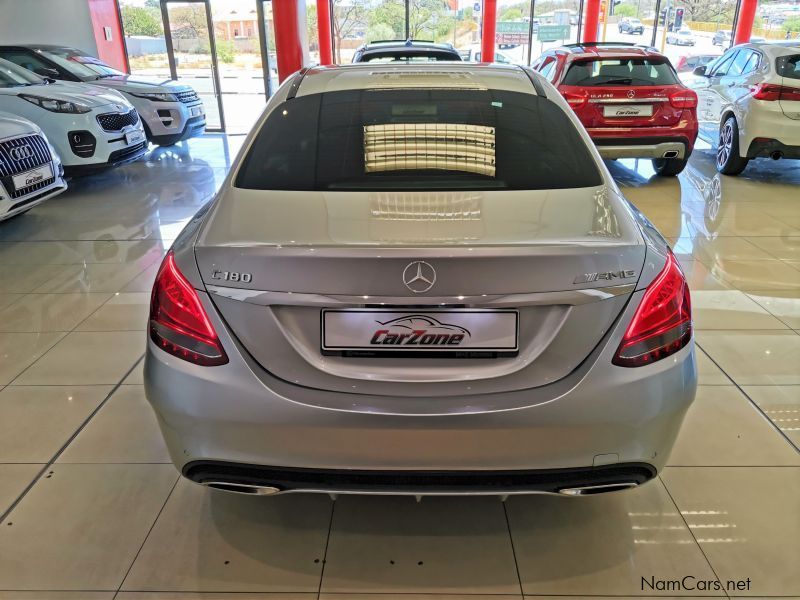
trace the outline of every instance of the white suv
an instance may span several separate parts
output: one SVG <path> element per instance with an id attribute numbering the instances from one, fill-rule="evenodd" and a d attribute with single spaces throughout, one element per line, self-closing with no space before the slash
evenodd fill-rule
<path id="1" fill-rule="evenodd" d="M 65 168 L 70 175 L 138 160 L 146 152 L 147 144 L 140 118 L 134 107 L 118 92 L 84 84 L 55 82 L 41 77 L 0 57 L 0 110 L 33 121 L 41 127 L 61 158 Z"/>
<path id="2" fill-rule="evenodd" d="M 30 121 L 5 113 L 0 113 L 0 221 L 25 212 L 40 203 L 64 191 L 67 187 L 63 177 L 63 170 L 60 159 L 39 127 Z"/>
<path id="3" fill-rule="evenodd" d="M 749 43 L 733 47 L 711 64 L 697 68 L 694 73 L 697 77 L 687 83 L 698 95 L 697 115 L 700 125 L 700 135 L 712 144 L 718 140 L 717 168 L 722 174 L 737 175 L 743 171 L 751 159 L 764 157 L 800 159 L 800 41 L 777 43 Z"/>

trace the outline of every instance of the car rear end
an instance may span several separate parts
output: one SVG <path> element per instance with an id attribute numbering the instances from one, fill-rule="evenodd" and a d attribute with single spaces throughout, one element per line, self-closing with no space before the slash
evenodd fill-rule
<path id="1" fill-rule="evenodd" d="M 0 220 L 7 219 L 26 211 L 64 191 L 68 187 L 63 177 L 63 168 L 59 158 L 42 132 L 33 124 L 7 114 L 0 113 Z"/>
<path id="2" fill-rule="evenodd" d="M 783 158 L 800 159 L 800 43 L 796 43 L 770 44 L 757 47 L 765 54 L 770 63 L 764 80 L 752 86 L 745 113 L 745 123 L 741 133 L 740 148 L 746 150 L 746 158 L 769 157 L 776 159 Z"/>
<path id="3" fill-rule="evenodd" d="M 572 56 L 557 87 L 583 124 L 603 157 L 612 159 L 638 157 L 684 161 L 691 155 L 697 135 L 698 125 L 696 114 L 697 96 L 680 82 L 668 59 L 661 55 L 637 48 L 598 50 Z"/>
<path id="4" fill-rule="evenodd" d="M 449 65 L 447 69 L 349 68 L 311 70 L 280 90 L 251 135 L 215 202 L 186 228 L 161 266 L 153 292 L 144 383 L 176 466 L 193 482 L 249 494 L 301 491 L 430 494 L 467 493 L 591 493 L 635 486 L 652 479 L 665 461 L 696 386 L 687 285 L 664 241 L 622 198 L 588 138 L 558 93 L 538 76 L 518 68 Z"/>

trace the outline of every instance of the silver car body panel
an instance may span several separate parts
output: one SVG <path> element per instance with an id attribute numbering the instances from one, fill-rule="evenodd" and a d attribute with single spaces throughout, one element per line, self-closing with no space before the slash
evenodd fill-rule
<path id="1" fill-rule="evenodd" d="M 693 342 L 668 358 L 641 368 L 616 367 L 610 362 L 647 286 L 664 266 L 668 249 L 663 237 L 622 196 L 572 111 L 549 83 L 535 75 L 548 98 L 559 104 L 576 126 L 595 159 L 605 182 L 596 188 L 516 192 L 273 192 L 235 189 L 233 182 L 255 134 L 251 133 L 217 198 L 188 225 L 173 247 L 176 264 L 196 289 L 228 356 L 228 364 L 208 368 L 181 361 L 148 342 L 144 381 L 175 464 L 184 471 L 203 461 L 314 470 L 460 472 L 588 468 L 602 464 L 640 463 L 662 468 L 697 386 Z M 320 313 L 323 308 L 342 307 L 379 309 L 390 306 L 394 309 L 513 308 L 520 312 L 518 356 L 468 359 L 330 356 L 320 353 Z M 441 82 L 443 69 L 453 76 L 440 85 L 475 85 L 534 93 L 529 76 L 519 68 L 452 64 L 409 69 L 381 65 L 315 69 L 287 81 L 271 100 L 255 130 L 287 96 L 358 87 L 387 79 L 425 87 Z M 404 286 L 402 270 L 415 259 L 429 262 L 438 272 L 434 288 L 418 295 Z M 247 281 L 221 281 L 222 271 L 248 274 Z M 395 491 L 418 493 L 410 484 Z"/>

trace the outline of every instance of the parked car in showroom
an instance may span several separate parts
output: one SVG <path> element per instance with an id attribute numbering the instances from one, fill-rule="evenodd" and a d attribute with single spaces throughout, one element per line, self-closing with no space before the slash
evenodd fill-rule
<path id="1" fill-rule="evenodd" d="M 712 54 L 691 54 L 681 56 L 675 64 L 675 68 L 678 73 L 691 73 L 699 66 L 706 65 L 720 57 L 721 53 L 714 53 Z"/>
<path id="2" fill-rule="evenodd" d="M 684 169 L 693 149 L 697 134 L 697 95 L 681 83 L 668 59 L 653 48 L 620 43 L 574 44 L 548 50 L 532 66 L 555 85 L 579 117 L 603 157 L 612 159 L 641 157 L 652 159 L 654 168 L 659 175 L 676 175 Z"/>
<path id="3" fill-rule="evenodd" d="M 618 24 L 618 29 L 619 33 L 633 34 L 638 35 L 643 35 L 644 31 L 644 24 L 637 18 L 623 18 Z"/>
<path id="4" fill-rule="evenodd" d="M 77 49 L 69 47 L 41 44 L 0 46 L 0 57 L 43 76 L 69 82 L 87 83 L 118 91 L 135 107 L 141 118 L 148 139 L 155 144 L 168 146 L 183 140 L 200 135 L 205 131 L 206 117 L 204 105 L 195 90 L 190 86 L 169 80 L 156 83 L 128 75 Z"/>
<path id="5" fill-rule="evenodd" d="M 697 385 L 689 292 L 679 264 L 658 232 L 622 195 L 584 128 L 563 97 L 541 75 L 518 66 L 439 63 L 415 65 L 316 67 L 298 73 L 270 99 L 215 199 L 188 224 L 162 262 L 153 287 L 144 376 L 146 395 L 153 406 L 174 463 L 188 480 L 218 489 L 251 494 L 295 492 L 427 494 L 512 493 L 592 494 L 634 487 L 654 478 L 666 461 Z"/>
<path id="6" fill-rule="evenodd" d="M 701 135 L 717 147 L 717 169 L 725 175 L 737 175 L 745 169 L 749 161 L 755 158 L 800 159 L 800 41 L 736 45 L 710 65 L 698 67 L 694 72 L 696 76 L 689 84 L 698 96 L 698 117 Z"/>
<path id="7" fill-rule="evenodd" d="M 716 46 L 725 47 L 730 46 L 732 39 L 732 30 L 726 30 L 718 30 L 712 38 L 712 44 Z"/>
<path id="8" fill-rule="evenodd" d="M 695 46 L 697 42 L 696 38 L 693 32 L 686 28 L 682 28 L 677 31 L 672 31 L 666 34 L 666 43 L 681 46 Z"/>
<path id="9" fill-rule="evenodd" d="M 137 160 L 145 153 L 147 143 L 139 116 L 135 109 L 120 93 L 95 86 L 58 82 L 41 77 L 0 57 L 0 110 L 25 118 L 39 125 L 58 154 L 68 174 L 77 174 L 84 171 L 113 166 Z"/>
<path id="10" fill-rule="evenodd" d="M 357 47 L 352 60 L 353 63 L 366 62 L 413 62 L 461 61 L 462 59 L 460 55 L 450 43 L 435 43 L 431 41 L 413 40 L 389 40 L 370 42 Z"/>
<path id="11" fill-rule="evenodd" d="M 8 113 L 0 112 L 0 221 L 26 212 L 35 206 L 61 193 L 67 188 L 60 159 L 40 128 L 32 122 Z"/>

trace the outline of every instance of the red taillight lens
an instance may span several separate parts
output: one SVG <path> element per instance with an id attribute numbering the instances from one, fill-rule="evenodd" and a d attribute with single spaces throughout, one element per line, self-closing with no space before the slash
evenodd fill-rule
<path id="1" fill-rule="evenodd" d="M 692 90 L 687 89 L 683 89 L 673 93 L 668 97 L 671 105 L 676 108 L 696 108 L 698 103 L 698 98 L 696 93 Z"/>
<path id="2" fill-rule="evenodd" d="M 800 101 L 800 88 L 771 84 L 761 83 L 751 87 L 752 98 L 767 101 Z"/>
<path id="3" fill-rule="evenodd" d="M 151 339 L 163 350 L 177 357 L 192 363 L 204 366 L 213 366 L 227 363 L 228 359 L 196 292 L 177 267 L 171 250 L 164 259 L 156 277 L 151 298 L 149 329 Z"/>
<path id="4" fill-rule="evenodd" d="M 584 91 L 575 92 L 569 91 L 561 91 L 562 95 L 573 109 L 579 108 L 587 104 L 588 100 L 588 93 Z"/>
<path id="5" fill-rule="evenodd" d="M 689 343 L 692 333 L 690 297 L 687 282 L 674 256 L 670 251 L 664 268 L 648 287 L 630 323 L 613 360 L 613 364 L 624 367 L 637 367 L 647 365 L 662 359 L 678 351 Z"/>

